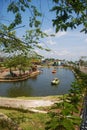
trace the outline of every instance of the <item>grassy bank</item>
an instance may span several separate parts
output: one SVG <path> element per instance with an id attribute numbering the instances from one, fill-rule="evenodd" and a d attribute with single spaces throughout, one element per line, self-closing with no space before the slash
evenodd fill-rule
<path id="1" fill-rule="evenodd" d="M 15 126 L 16 128 L 16 130 L 18 130 L 19 127 L 20 129 L 21 130 L 44 130 L 45 128 L 45 123 L 49 118 L 47 114 L 36 113 L 26 112 L 21 112 L 16 110 L 2 109 L 0 107 L 0 113 L 3 113 L 8 116 L 8 119 L 10 118 L 11 122 L 10 120 L 10 126 L 9 124 L 9 120 L 6 120 L 4 118 L 3 122 L 0 118 L 0 130 L 15 130 Z"/>
<path id="2" fill-rule="evenodd" d="M 38 100 L 42 99 L 47 100 L 55 100 L 60 98 L 61 97 L 63 96 L 61 95 L 56 95 L 52 96 L 47 96 L 35 97 L 24 97 L 26 96 L 21 97 L 17 97 L 16 99 L 20 99 L 33 100 Z M 66 93 L 66 95 L 67 95 L 67 94 Z"/>
<path id="3" fill-rule="evenodd" d="M 31 112 L 26 110 L 20 109 L 9 108 L 3 107 L 4 108 L 0 107 L 0 113 L 3 113 L 6 117 L 7 115 L 7 121 L 5 118 L 3 119 L 0 118 L 0 130 L 15 130 L 15 126 L 16 128 L 16 130 L 45 130 L 45 124 L 49 118 L 50 118 L 48 114 L 38 113 Z M 59 99 L 62 95 L 58 96 L 54 96 L 38 97 L 19 97 L 15 99 L 31 100 L 59 100 Z M 50 107 L 39 107 L 35 109 L 49 111 Z M 9 124 L 9 122 L 8 118 L 9 119 L 11 120 Z M 22 129 L 18 129 L 18 127 L 20 128 Z M 5 98 L 4 96 L 3 98 Z M 7 97 L 6 99 L 8 99 Z M 1 98 L 2 100 L 2 97 Z"/>

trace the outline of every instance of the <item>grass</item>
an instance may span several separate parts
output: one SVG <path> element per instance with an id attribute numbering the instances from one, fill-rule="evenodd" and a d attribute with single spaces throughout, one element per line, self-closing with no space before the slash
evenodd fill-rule
<path id="1" fill-rule="evenodd" d="M 41 100 L 39 99 L 46 100 L 57 100 L 61 97 L 63 96 L 61 95 L 56 95 L 54 96 L 47 96 L 41 97 L 43 96 L 39 97 L 23 97 L 25 96 L 21 97 L 17 97 L 16 99 L 20 99 L 31 100 Z"/>
<path id="2" fill-rule="evenodd" d="M 45 124 L 46 122 L 49 118 L 48 114 L 37 113 L 25 112 L 21 112 L 16 110 L 2 109 L 0 107 L 0 112 L 5 114 L 6 115 L 11 119 L 12 119 L 12 121 L 24 130 L 45 130 Z M 1 128 L 1 123 L 0 126 L 0 130 L 10 130 L 6 128 L 8 127 L 4 128 Z"/>
<path id="3" fill-rule="evenodd" d="M 56 95 L 54 96 L 46 96 L 42 97 L 44 96 L 38 97 L 27 97 L 23 96 L 19 97 L 15 97 L 13 98 L 19 99 L 32 100 L 38 100 L 42 99 L 47 100 L 55 100 L 63 96 L 61 95 Z M 8 97 L 0 97 L 1 98 L 10 98 Z"/>
<path id="4" fill-rule="evenodd" d="M 12 108 L 14 109 L 10 108 L 0 107 L 0 112 L 3 113 L 9 117 L 14 123 L 10 125 L 10 127 L 14 124 L 15 124 L 19 127 L 20 127 L 24 130 L 45 130 L 45 124 L 48 120 L 50 117 L 49 118 L 48 114 L 39 113 L 35 113 L 27 111 L 25 111 L 21 109 L 16 109 Z M 54 96 L 38 97 L 19 97 L 15 99 L 33 100 L 41 100 L 39 99 L 46 100 L 58 100 L 63 97 L 62 96 L 62 95 L 58 96 Z M 10 124 L 8 123 L 4 126 L 7 126 L 3 128 L 1 124 L 1 121 L 0 124 L 0 130 L 16 130 L 12 128 L 8 128 L 6 127 Z M 50 107 L 39 107 L 35 109 L 49 111 L 50 109 Z"/>

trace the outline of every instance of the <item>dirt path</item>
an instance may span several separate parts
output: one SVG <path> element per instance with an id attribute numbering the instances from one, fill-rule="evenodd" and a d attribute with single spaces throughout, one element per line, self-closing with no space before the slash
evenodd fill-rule
<path id="1" fill-rule="evenodd" d="M 41 107 L 50 106 L 54 104 L 56 102 L 54 101 L 45 99 L 31 100 L 20 99 L 10 98 L 0 98 L 0 106 L 2 107 L 6 107 L 10 108 L 8 107 L 14 108 L 25 109 L 30 110 L 34 112 L 38 112 L 47 113 L 44 111 L 40 111 L 35 108 L 37 107 Z"/>

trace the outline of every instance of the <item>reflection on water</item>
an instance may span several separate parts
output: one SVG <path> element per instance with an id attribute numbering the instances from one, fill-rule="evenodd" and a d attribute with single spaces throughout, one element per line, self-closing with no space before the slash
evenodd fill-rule
<path id="1" fill-rule="evenodd" d="M 31 95 L 32 93 L 32 87 L 30 85 L 26 85 L 26 82 L 20 82 L 10 87 L 10 90 L 9 88 L 7 92 L 10 98 L 11 97 L 17 97 L 20 96 L 18 97 L 25 96 L 33 96 Z"/>
<path id="2" fill-rule="evenodd" d="M 37 76 L 33 77 L 30 79 L 24 81 L 18 82 L 10 82 L 6 83 L 2 82 L 0 84 L 0 96 L 11 97 L 28 96 L 41 96 L 56 95 L 61 94 L 68 93 L 68 91 L 70 88 L 71 82 L 73 82 L 75 78 L 74 79 L 74 74 L 70 70 L 63 68 L 58 68 L 56 73 L 54 75 L 52 72 L 53 68 L 43 68 L 43 70 L 41 74 Z M 55 77 L 59 78 L 60 82 L 59 85 L 54 86 L 50 84 L 52 83 L 51 82 Z"/>

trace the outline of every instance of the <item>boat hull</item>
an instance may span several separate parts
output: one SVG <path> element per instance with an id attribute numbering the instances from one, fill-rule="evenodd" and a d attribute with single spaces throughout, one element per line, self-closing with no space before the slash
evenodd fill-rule
<path id="1" fill-rule="evenodd" d="M 59 80 L 55 79 L 57 80 L 53 79 L 55 80 L 51 81 L 52 86 L 53 85 L 55 85 L 59 84 Z"/>

